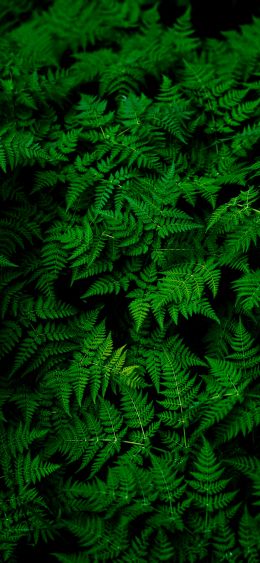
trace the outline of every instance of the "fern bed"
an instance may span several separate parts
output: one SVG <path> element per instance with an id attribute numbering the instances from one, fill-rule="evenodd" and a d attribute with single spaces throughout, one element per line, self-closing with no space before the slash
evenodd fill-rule
<path id="1" fill-rule="evenodd" d="M 188 1 L 173 25 L 166 27 L 160 20 L 159 5 L 143 0 L 121 1 L 44 1 L 40 10 L 34 0 L 3 6 L 0 40 L 1 91 L 0 170 L 1 177 L 0 258 L 1 323 L 0 346 L 2 369 L 0 384 L 0 561 L 14 563 L 29 560 L 68 563 L 115 561 L 123 562 L 258 562 L 260 550 L 259 367 L 259 323 L 260 271 L 259 264 L 260 18 L 216 38 L 200 38 L 193 27 Z"/>

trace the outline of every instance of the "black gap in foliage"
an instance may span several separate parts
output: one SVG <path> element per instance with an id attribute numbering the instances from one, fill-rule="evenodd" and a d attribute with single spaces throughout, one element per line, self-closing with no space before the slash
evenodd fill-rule
<path id="1" fill-rule="evenodd" d="M 66 49 L 62 54 L 60 58 L 60 67 L 63 69 L 67 69 L 71 67 L 74 64 L 75 60 L 73 56 L 73 51 L 70 49 Z"/>
<path id="2" fill-rule="evenodd" d="M 259 16 L 260 12 L 260 5 L 259 0 L 249 0 L 246 2 L 243 0 L 222 0 L 218 1 L 198 0 L 190 0 L 191 9 L 192 23 L 197 33 L 202 37 L 212 37 L 221 38 L 221 30 L 238 29 L 240 25 L 251 23 L 253 15 Z M 172 26 L 176 20 L 184 11 L 186 7 L 178 7 L 176 0 L 161 0 L 159 7 L 161 22 L 166 26 Z"/>
<path id="3" fill-rule="evenodd" d="M 49 540 L 46 544 L 42 539 L 36 544 L 35 544 L 32 536 L 29 541 L 26 537 L 20 539 L 16 549 L 17 559 L 18 562 L 27 561 L 34 561 L 38 563 L 57 563 L 57 558 L 51 555 L 50 553 L 61 552 L 67 555 L 68 553 L 78 552 L 79 546 L 76 538 L 67 528 L 60 531 L 60 536 L 54 540 Z"/>
<path id="4" fill-rule="evenodd" d="M 168 27 L 173 25 L 178 17 L 183 13 L 183 7 L 179 7 L 177 2 L 175 1 L 177 0 L 161 0 L 159 3 L 158 11 L 160 16 L 160 19 L 161 23 Z"/>
<path id="5" fill-rule="evenodd" d="M 216 204 L 216 208 L 227 203 L 233 198 L 237 197 L 240 193 L 242 188 L 237 184 L 227 184 L 229 185 L 224 185 L 221 190 L 218 194 Z M 246 190 L 246 187 L 244 187 L 244 190 Z"/>
<path id="6" fill-rule="evenodd" d="M 178 326 L 179 333 L 185 343 L 189 347 L 192 352 L 196 354 L 202 359 L 204 354 L 203 339 L 207 332 L 213 321 L 210 319 L 201 315 L 193 315 L 187 319 L 182 316 L 179 317 Z"/>
<path id="7" fill-rule="evenodd" d="M 103 308 L 101 316 L 106 319 L 106 324 L 107 330 L 112 332 L 112 336 L 115 347 L 119 347 L 126 343 L 128 336 L 126 315 L 128 314 L 128 301 L 123 293 L 120 291 L 118 295 L 108 294 L 101 296 L 92 296 L 82 300 L 81 297 L 88 289 L 88 285 L 85 280 L 79 280 L 74 283 L 73 287 L 70 286 L 70 277 L 69 272 L 67 272 L 55 282 L 55 289 L 57 297 L 63 301 L 79 309 L 79 311 L 85 311 L 94 309 L 102 304 Z M 96 280 L 92 279 L 90 286 Z"/>
<path id="8" fill-rule="evenodd" d="M 195 28 L 201 37 L 212 37 L 221 38 L 221 31 L 232 29 L 239 29 L 239 26 L 252 22 L 252 16 L 259 14 L 259 2 L 256 0 L 249 0 L 245 3 L 244 0 L 221 0 L 217 2 L 210 2 L 206 0 L 192 0 L 192 22 Z"/>
<path id="9" fill-rule="evenodd" d="M 235 293 L 232 287 L 232 282 L 236 280 L 239 276 L 237 271 L 226 266 L 221 266 L 221 274 L 218 292 L 216 296 L 212 302 L 212 305 L 217 312 L 221 310 L 222 303 L 226 303 L 230 302 L 234 303 L 235 299 Z M 226 311 L 223 311 L 223 315 L 226 316 Z"/>
<path id="10" fill-rule="evenodd" d="M 260 260 L 260 247 L 259 245 L 255 246 L 252 242 L 248 253 L 249 263 L 249 265 L 251 270 L 256 271 L 258 268 L 259 270 Z"/>
<path id="11" fill-rule="evenodd" d="M 55 285 L 55 291 L 57 298 L 75 307 L 79 308 L 80 311 L 87 310 L 89 308 L 85 302 L 80 297 L 86 290 L 86 283 L 82 280 L 76 282 L 72 288 L 70 284 L 71 278 L 71 273 L 69 269 L 65 270 L 61 276 L 56 280 Z"/>

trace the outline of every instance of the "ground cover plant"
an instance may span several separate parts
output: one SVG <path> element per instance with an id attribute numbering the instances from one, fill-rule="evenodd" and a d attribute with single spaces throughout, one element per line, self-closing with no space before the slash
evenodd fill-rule
<path id="1" fill-rule="evenodd" d="M 0 66 L 0 170 L 1 177 L 0 260 L 1 322 L 0 437 L 0 553 L 2 562 L 36 561 L 71 563 L 91 561 L 258 562 L 260 544 L 259 388 L 259 312 L 260 274 L 259 261 L 260 19 L 256 17 L 238 30 L 226 31 L 218 38 L 201 38 L 193 27 L 189 2 L 180 2 L 179 15 L 170 27 L 160 21 L 160 4 L 141 0 L 61 1 L 36 3 L 21 1 L 1 3 Z"/>

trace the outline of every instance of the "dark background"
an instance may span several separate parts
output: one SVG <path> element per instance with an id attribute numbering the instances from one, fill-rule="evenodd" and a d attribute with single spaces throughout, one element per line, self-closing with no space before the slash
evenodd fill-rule
<path id="1" fill-rule="evenodd" d="M 144 7 L 149 6 L 158 5 L 162 23 L 170 27 L 182 13 L 186 7 L 191 6 L 192 10 L 192 22 L 197 33 L 202 37 L 221 37 L 221 31 L 232 29 L 239 29 L 240 25 L 246 24 L 252 22 L 252 16 L 260 17 L 260 0 L 148 0 L 143 3 Z M 0 15 L 1 27 L 7 30 L 11 29 L 14 25 L 18 25 L 22 22 L 31 18 L 32 12 L 36 10 L 40 12 L 49 8 L 53 4 L 52 0 L 20 0 L 16 3 L 9 0 L 0 0 Z M 128 0 L 119 0 L 124 4 Z"/>
<path id="2" fill-rule="evenodd" d="M 239 29 L 240 24 L 246 24 L 252 22 L 252 16 L 260 17 L 260 0 L 178 0 L 162 0 L 158 2 L 162 22 L 168 25 L 172 25 L 178 16 L 183 12 L 184 8 L 190 5 L 192 9 L 192 21 L 195 28 L 201 37 L 221 37 L 220 32 L 231 29 Z"/>

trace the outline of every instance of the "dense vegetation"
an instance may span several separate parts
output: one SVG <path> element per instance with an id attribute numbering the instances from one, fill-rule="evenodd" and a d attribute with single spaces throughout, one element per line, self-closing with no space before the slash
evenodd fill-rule
<path id="1" fill-rule="evenodd" d="M 177 2 L 180 14 L 171 26 L 162 22 L 159 4 L 142 0 L 43 1 L 39 10 L 33 1 L 1 2 L 0 71 L 1 124 L 0 135 L 1 212 L 0 227 L 1 300 L 0 461 L 0 560 L 12 563 L 28 560 L 73 563 L 108 561 L 132 562 L 257 562 L 260 548 L 260 470 L 258 429 L 260 420 L 259 349 L 259 317 L 260 277 L 259 258 L 260 18 L 255 17 L 239 30 L 226 31 L 219 37 L 201 37 L 193 27 L 189 2 Z"/>

